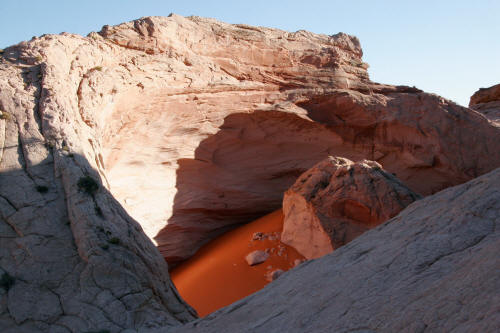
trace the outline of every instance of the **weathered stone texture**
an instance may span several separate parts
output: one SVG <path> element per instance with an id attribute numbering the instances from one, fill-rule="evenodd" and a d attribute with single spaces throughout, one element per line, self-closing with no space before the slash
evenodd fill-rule
<path id="1" fill-rule="evenodd" d="M 385 171 L 377 162 L 365 160 L 356 163 L 342 157 L 328 157 L 301 175 L 290 189 L 285 192 L 283 202 L 284 223 L 281 241 L 295 248 L 305 257 L 309 259 L 316 258 L 331 252 L 335 249 L 346 244 L 361 234 L 395 216 L 408 205 L 417 200 L 420 196 L 409 189 L 394 176 Z"/>
<path id="2" fill-rule="evenodd" d="M 498 84 L 488 88 L 482 88 L 475 92 L 471 97 L 469 105 L 470 108 L 479 112 L 492 122 L 493 125 L 500 127 L 500 84 Z"/>
<path id="3" fill-rule="evenodd" d="M 465 184 L 450 188 L 413 203 L 391 220 L 365 233 L 348 244 L 321 258 L 309 261 L 287 272 L 260 291 L 204 318 L 187 324 L 173 332 L 190 332 L 371 332 L 497 332 L 500 328 L 500 281 L 499 277 L 500 258 L 498 254 L 500 247 L 500 168 Z"/>
<path id="4" fill-rule="evenodd" d="M 173 263 L 191 256 L 203 243 L 227 230 L 280 207 L 283 192 L 306 170 L 329 155 L 343 156 L 354 161 L 366 159 L 375 160 L 415 191 L 426 195 L 484 174 L 500 165 L 499 131 L 481 115 L 439 97 L 412 88 L 375 84 L 369 80 L 358 39 L 342 33 L 331 36 L 227 24 L 209 19 L 172 17 L 149 17 L 111 27 L 85 37 L 70 34 L 46 35 L 6 48 L 0 58 L 0 275 L 13 278 L 15 283 L 0 290 L 0 326 L 4 332 L 77 332 L 107 329 L 114 333 L 123 329 L 175 325 L 195 318 L 192 310 L 177 295 L 168 277 L 167 266 L 150 239 L 154 240 L 162 255 Z M 78 180 L 88 176 L 95 180 L 99 188 L 85 192 Z"/>

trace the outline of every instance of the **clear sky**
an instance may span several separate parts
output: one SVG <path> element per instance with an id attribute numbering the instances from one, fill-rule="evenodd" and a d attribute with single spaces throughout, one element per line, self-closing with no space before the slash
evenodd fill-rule
<path id="1" fill-rule="evenodd" d="M 0 49 L 45 33 L 59 33 L 63 31 L 85 35 L 92 31 L 99 31 L 104 24 L 112 25 L 146 16 L 166 16 L 172 12 L 186 16 L 193 15 L 216 18 L 222 21 L 278 28 L 290 31 L 303 29 L 319 33 L 334 34 L 340 31 L 359 37 L 364 51 L 364 61 L 370 64 L 369 74 L 372 80 L 383 83 L 413 85 L 426 91 L 436 93 L 464 105 L 468 104 L 469 98 L 477 89 L 500 83 L 500 0 L 420 0 L 416 1 L 394 0 L 295 1 L 249 0 L 245 1 L 133 0 L 0 0 Z"/>

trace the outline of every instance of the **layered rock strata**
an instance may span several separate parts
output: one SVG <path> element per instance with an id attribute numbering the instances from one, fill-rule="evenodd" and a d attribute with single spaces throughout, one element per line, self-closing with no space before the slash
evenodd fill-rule
<path id="1" fill-rule="evenodd" d="M 109 182 L 111 191 L 154 240 L 167 260 L 174 263 L 188 257 L 203 243 L 236 225 L 250 221 L 280 207 L 283 193 L 300 174 L 328 155 L 344 156 L 352 160 L 370 159 L 380 163 L 415 191 L 425 195 L 468 180 L 500 165 L 500 152 L 496 149 L 499 133 L 479 115 L 437 96 L 424 93 L 415 88 L 380 85 L 369 81 L 358 39 L 344 34 L 325 36 L 302 31 L 291 33 L 279 30 L 227 24 L 197 17 L 185 18 L 175 15 L 168 18 L 147 18 L 104 29 L 79 43 L 100 56 L 95 64 L 78 66 L 84 55 L 72 56 L 78 94 L 78 112 L 91 132 L 93 145 L 82 150 L 90 152 L 89 159 Z"/>
<path id="2" fill-rule="evenodd" d="M 469 107 L 481 113 L 488 119 L 496 126 L 500 127 L 500 84 L 498 84 L 488 88 L 481 88 L 471 96 Z"/>
<path id="3" fill-rule="evenodd" d="M 285 192 L 283 202 L 284 223 L 281 241 L 295 248 L 307 259 L 317 258 L 331 252 L 335 249 L 346 244 L 366 231 L 388 220 L 396 215 L 407 206 L 421 197 L 409 189 L 395 177 L 382 169 L 381 165 L 376 162 L 365 160 L 355 163 L 347 159 L 338 157 L 330 157 L 317 164 L 299 177 L 292 187 Z"/>

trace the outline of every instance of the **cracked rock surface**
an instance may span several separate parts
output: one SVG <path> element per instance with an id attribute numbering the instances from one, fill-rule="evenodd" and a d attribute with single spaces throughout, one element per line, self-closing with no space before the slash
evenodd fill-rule
<path id="1" fill-rule="evenodd" d="M 130 217 L 109 191 L 105 179 L 99 172 L 98 149 L 93 130 L 83 120 L 78 95 L 79 83 L 92 76 L 94 66 L 100 61 L 99 51 L 106 48 L 105 44 L 91 46 L 91 39 L 72 35 L 44 37 L 9 48 L 0 56 L 0 139 L 0 331 L 5 333 L 40 332 L 63 333 L 107 330 L 111 332 L 160 326 L 165 327 L 178 325 L 196 317 L 194 311 L 180 299 L 169 278 L 167 266 L 163 258 L 135 220 Z"/>
<path id="2" fill-rule="evenodd" d="M 500 168 L 462 185 L 450 188 L 413 203 L 391 220 L 365 233 L 348 244 L 321 258 L 309 261 L 285 273 L 262 290 L 204 318 L 185 325 L 174 332 L 363 332 L 497 332 L 500 328 L 500 281 L 499 277 L 500 257 Z"/>

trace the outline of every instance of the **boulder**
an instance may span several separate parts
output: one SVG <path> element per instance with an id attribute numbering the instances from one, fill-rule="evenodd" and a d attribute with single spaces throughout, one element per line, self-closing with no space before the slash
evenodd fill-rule
<path id="1" fill-rule="evenodd" d="M 497 332 L 500 328 L 499 301 L 500 280 L 498 276 L 500 240 L 500 168 L 465 184 L 450 188 L 415 202 L 389 221 L 365 233 L 346 245 L 318 259 L 309 261 L 289 271 L 264 289 L 213 314 L 180 327 L 174 333 L 201 332 L 386 332 Z"/>
<path id="2" fill-rule="evenodd" d="M 285 193 L 283 201 L 284 223 L 281 241 L 293 247 L 308 259 L 320 257 L 346 244 L 366 231 L 388 220 L 396 215 L 407 206 L 421 197 L 399 181 L 396 177 L 382 169 L 381 165 L 374 161 L 364 160 L 355 163 L 345 158 L 337 157 L 329 157 L 320 162 L 300 176 L 292 187 Z"/>
<path id="3" fill-rule="evenodd" d="M 269 254 L 265 251 L 260 250 L 256 250 L 248 254 L 245 258 L 245 259 L 248 264 L 248 265 L 252 266 L 260 264 L 264 262 L 269 258 Z"/>

